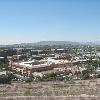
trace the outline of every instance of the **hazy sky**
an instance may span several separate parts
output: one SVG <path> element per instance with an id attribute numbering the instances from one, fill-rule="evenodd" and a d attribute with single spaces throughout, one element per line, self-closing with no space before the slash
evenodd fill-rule
<path id="1" fill-rule="evenodd" d="M 81 41 L 96 41 L 100 40 L 100 0 L 0 0 L 0 44 L 18 43 L 23 42 L 34 42 L 38 41 L 55 40 L 59 40 L 64 41 L 62 40 Z"/>

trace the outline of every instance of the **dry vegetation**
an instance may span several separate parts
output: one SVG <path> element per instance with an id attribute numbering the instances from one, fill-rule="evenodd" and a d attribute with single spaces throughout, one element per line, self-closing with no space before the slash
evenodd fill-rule
<path id="1" fill-rule="evenodd" d="M 73 99 L 75 100 L 76 98 L 76 100 L 80 99 L 78 100 L 86 100 L 83 97 L 93 96 L 94 95 L 98 97 L 98 98 L 91 97 L 93 98 L 91 99 L 87 99 L 90 100 L 99 100 L 100 98 L 99 99 L 100 93 L 100 80 L 99 79 L 97 80 L 89 81 L 91 80 L 82 81 L 68 82 L 64 83 L 66 82 L 48 82 L 32 83 L 14 83 L 10 85 L 0 85 L 0 98 L 3 100 L 73 100 L 72 94 L 74 96 L 75 96 L 77 97 Z"/>

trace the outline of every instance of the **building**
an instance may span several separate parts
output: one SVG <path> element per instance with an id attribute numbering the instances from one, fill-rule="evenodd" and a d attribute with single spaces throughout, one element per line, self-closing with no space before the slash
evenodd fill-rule
<path id="1" fill-rule="evenodd" d="M 35 63 L 35 60 L 31 61 L 27 61 L 25 62 L 26 61 L 22 62 L 12 63 L 12 66 L 11 66 L 13 70 L 17 70 L 16 71 L 21 73 L 23 75 L 29 75 L 35 73 L 33 72 L 38 72 L 42 73 L 44 71 L 54 70 L 54 68 L 62 68 L 67 66 L 73 63 L 67 60 L 57 60 L 49 58 L 47 59 L 41 60 L 37 63 Z"/>

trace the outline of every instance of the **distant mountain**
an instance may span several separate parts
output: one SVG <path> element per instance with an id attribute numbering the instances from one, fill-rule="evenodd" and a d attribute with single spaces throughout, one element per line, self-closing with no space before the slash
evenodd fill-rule
<path id="1" fill-rule="evenodd" d="M 79 45 L 81 43 L 69 41 L 39 41 L 41 42 L 33 43 L 33 45 L 51 45 L 49 46 L 56 45 Z"/>
<path id="2" fill-rule="evenodd" d="M 50 46 L 55 45 L 100 45 L 100 41 L 90 42 L 80 42 L 66 41 L 41 41 L 39 42 L 33 43 L 33 45 L 52 45 Z"/>
<path id="3" fill-rule="evenodd" d="M 100 46 L 100 41 L 95 41 L 93 42 L 85 42 L 82 44 L 89 45 L 96 46 L 94 45 Z"/>
<path id="4" fill-rule="evenodd" d="M 49 46 L 58 45 L 66 45 L 64 46 L 69 45 L 92 45 L 92 46 L 96 45 L 100 45 L 100 42 L 99 41 L 91 42 L 79 42 L 65 41 L 39 41 L 41 42 L 31 43 L 23 43 L 19 44 L 7 45 L 0 45 L 0 47 L 27 47 L 40 46 L 51 45 Z"/>
<path id="5" fill-rule="evenodd" d="M 94 44 L 96 45 L 100 45 L 100 41 L 95 41 Z"/>

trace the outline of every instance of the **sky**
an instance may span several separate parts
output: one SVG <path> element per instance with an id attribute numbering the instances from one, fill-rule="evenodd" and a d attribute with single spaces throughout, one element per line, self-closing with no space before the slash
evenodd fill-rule
<path id="1" fill-rule="evenodd" d="M 0 0 L 0 44 L 7 44 L 22 43 L 26 43 L 42 41 L 77 41 L 81 42 L 92 41 L 100 41 L 100 0 Z"/>

